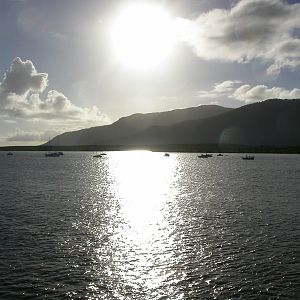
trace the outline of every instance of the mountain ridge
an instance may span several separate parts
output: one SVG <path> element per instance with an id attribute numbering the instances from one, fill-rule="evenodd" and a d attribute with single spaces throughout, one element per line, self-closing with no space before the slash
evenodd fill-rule
<path id="1" fill-rule="evenodd" d="M 232 109 L 216 105 L 202 105 L 202 106 L 171 110 L 171 111 L 147 113 L 146 114 L 136 113 L 126 117 L 122 117 L 118 120 L 110 125 L 98 126 L 64 133 L 56 137 L 45 145 L 90 145 L 106 143 L 114 139 L 118 139 L 128 137 L 138 132 L 157 125 L 164 126 L 173 125 L 188 120 L 190 120 L 206 118 L 220 114 L 231 110 Z"/>
<path id="2" fill-rule="evenodd" d="M 143 145 L 188 144 L 234 144 L 255 146 L 262 145 L 277 145 L 296 146 L 300 145 L 300 99 L 270 99 L 247 105 L 234 109 L 226 108 L 219 106 L 211 105 L 159 113 L 139 114 L 134 114 L 130 116 L 121 118 L 113 124 L 109 125 L 91 128 L 64 134 L 53 139 L 53 144 L 60 145 L 91 145 L 95 144 L 116 145 L 130 145 L 134 146 Z M 66 139 L 69 135 L 73 144 Z"/>
<path id="3" fill-rule="evenodd" d="M 151 145 L 158 144 L 229 144 L 250 145 L 254 146 L 263 145 L 300 145 L 300 108 L 300 99 L 289 100 L 285 99 L 270 99 L 268 100 L 243 106 L 216 116 L 200 120 L 188 121 L 169 127 L 153 127 L 132 137 L 126 141 L 127 144 L 136 145 L 140 145 L 147 144 Z M 125 141 L 114 141 L 122 145 Z"/>

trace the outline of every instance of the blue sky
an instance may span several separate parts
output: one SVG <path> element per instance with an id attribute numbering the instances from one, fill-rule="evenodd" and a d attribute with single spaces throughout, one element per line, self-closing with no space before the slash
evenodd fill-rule
<path id="1" fill-rule="evenodd" d="M 133 69 L 119 62 L 111 43 L 111 26 L 123 9 L 140 1 L 58 0 L 2 0 L 0 4 L 0 70 L 1 74 L 0 97 L 0 145 L 39 144 L 56 134 L 63 131 L 107 124 L 132 113 L 159 111 L 208 104 L 236 107 L 269 98 L 300 98 L 299 82 L 300 74 L 300 1 L 261 0 L 223 1 L 212 0 L 160 1 L 142 1 L 150 7 L 161 6 L 176 27 L 176 41 L 163 63 L 153 69 Z M 147 35 L 160 35 L 150 30 Z M 149 40 L 155 43 L 156 39 L 149 36 Z M 155 15 L 153 15 L 153 26 L 155 26 Z"/>

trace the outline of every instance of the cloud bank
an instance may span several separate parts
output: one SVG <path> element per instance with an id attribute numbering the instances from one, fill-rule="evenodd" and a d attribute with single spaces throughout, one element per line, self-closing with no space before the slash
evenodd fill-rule
<path id="1" fill-rule="evenodd" d="M 6 141 L 13 142 L 41 142 L 48 141 L 49 138 L 54 136 L 58 134 L 59 133 L 55 131 L 35 132 L 27 132 L 19 129 L 14 133 L 10 134 L 6 139 Z"/>
<path id="2" fill-rule="evenodd" d="M 217 99 L 215 98 L 226 97 L 231 98 L 247 103 L 251 103 L 260 101 L 268 99 L 278 98 L 283 99 L 296 99 L 300 98 L 300 89 L 295 88 L 291 90 L 288 90 L 281 87 L 269 87 L 265 85 L 260 85 L 252 86 L 248 84 L 244 84 L 240 81 L 236 80 L 228 80 L 221 83 L 216 83 L 213 89 L 208 91 L 197 91 L 197 97 L 202 98 Z"/>
<path id="3" fill-rule="evenodd" d="M 23 61 L 19 58 L 15 58 L 10 67 L 6 72 L 0 85 L 0 114 L 7 118 L 21 119 L 31 121 L 40 120 L 72 127 L 80 127 L 88 125 L 102 125 L 109 122 L 108 117 L 102 114 L 95 105 L 91 108 L 81 107 L 74 104 L 63 94 L 55 90 L 50 90 L 43 99 L 40 94 L 45 90 L 48 85 L 48 74 L 38 72 L 31 61 Z"/>
<path id="4" fill-rule="evenodd" d="M 234 62 L 245 63 L 255 59 L 260 59 L 270 63 L 266 73 L 273 74 L 278 74 L 282 68 L 289 68 L 294 69 L 300 67 L 300 40 L 296 33 L 300 28 L 300 3 L 292 4 L 279 0 L 241 0 L 229 10 L 219 9 L 215 9 L 200 15 L 194 20 L 179 18 L 178 20 L 179 38 L 191 45 L 197 55 L 202 58 L 208 60 L 217 60 L 225 62 Z"/>

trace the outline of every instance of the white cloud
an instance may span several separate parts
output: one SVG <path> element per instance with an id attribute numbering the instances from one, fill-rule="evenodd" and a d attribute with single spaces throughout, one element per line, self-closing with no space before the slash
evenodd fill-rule
<path id="1" fill-rule="evenodd" d="M 18 56 L 13 61 L 8 71 L 4 74 L 4 78 L 1 84 L 1 90 L 5 93 L 13 93 L 17 95 L 23 95 L 29 92 L 42 92 L 47 87 L 48 83 L 47 79 L 48 75 L 45 73 L 38 73 L 35 68 L 31 61 L 27 60 L 23 62 Z"/>
<path id="2" fill-rule="evenodd" d="M 295 32 L 300 26 L 300 3 L 296 4 L 288 4 L 287 2 L 279 0 L 241 0 L 229 10 L 219 9 L 215 9 L 202 14 L 193 20 L 187 19 L 178 19 L 179 37 L 184 41 L 191 45 L 198 56 L 207 60 L 215 60 L 245 63 L 257 58 L 271 63 L 267 71 L 270 74 L 278 74 L 282 68 L 300 68 L 300 41 Z"/>
<path id="3" fill-rule="evenodd" d="M 63 125 L 73 129 L 81 128 L 87 126 L 103 125 L 109 123 L 109 118 L 105 115 L 101 113 L 99 109 L 95 106 L 91 108 L 81 107 L 74 104 L 63 94 L 55 90 L 50 90 L 45 98 L 41 97 L 40 93 L 44 91 L 48 84 L 48 74 L 44 73 L 38 73 L 31 61 L 23 61 L 19 58 L 15 58 L 12 63 L 9 69 L 5 74 L 3 80 L 0 84 L 0 114 L 6 118 L 15 119 L 20 119 L 34 121 L 38 121 L 42 120 L 52 124 Z"/>
<path id="4" fill-rule="evenodd" d="M 279 87 L 274 87 L 270 88 L 264 85 L 251 86 L 249 85 L 243 85 L 241 86 L 235 90 L 231 97 L 244 102 L 249 103 L 267 99 L 275 98 L 286 99 L 293 99 L 300 98 L 300 89 L 297 89 L 289 90 Z"/>
<path id="5" fill-rule="evenodd" d="M 268 87 L 264 85 L 260 85 L 252 86 L 248 84 L 242 84 L 242 82 L 237 80 L 233 81 L 228 80 L 221 83 L 215 84 L 213 90 L 203 91 L 197 91 L 197 97 L 202 98 L 215 98 L 226 97 L 235 99 L 246 103 L 250 103 L 268 99 L 276 98 L 285 99 L 295 99 L 300 98 L 300 89 L 295 88 L 291 90 L 288 90 L 281 87 Z"/>
<path id="6" fill-rule="evenodd" d="M 235 80 L 234 81 L 230 80 L 227 80 L 221 83 L 215 84 L 215 85 L 214 89 L 218 92 L 227 92 L 233 90 L 234 85 L 239 84 L 237 83 L 241 83 L 241 81 Z"/>
<path id="7" fill-rule="evenodd" d="M 215 84 L 213 89 L 208 91 L 198 91 L 197 93 L 197 97 L 204 98 L 215 98 L 223 96 L 225 96 L 230 92 L 233 90 L 236 85 L 241 83 L 241 81 L 235 80 L 227 80 L 221 83 L 217 83 Z"/>

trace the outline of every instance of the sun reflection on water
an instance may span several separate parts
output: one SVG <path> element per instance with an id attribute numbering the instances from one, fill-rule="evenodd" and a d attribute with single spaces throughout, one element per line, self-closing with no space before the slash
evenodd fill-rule
<path id="1" fill-rule="evenodd" d="M 154 289 L 160 285 L 166 278 L 166 272 L 162 266 L 172 254 L 172 227 L 168 222 L 168 207 L 171 206 L 176 193 L 174 186 L 176 179 L 175 172 L 177 165 L 177 158 L 175 154 L 167 158 L 160 153 L 154 153 L 146 151 L 130 151 L 132 152 L 115 153 L 111 158 L 109 166 L 111 175 L 114 179 L 113 189 L 116 197 L 119 201 L 119 225 L 113 237 L 113 241 L 115 250 L 114 255 L 115 265 L 118 269 L 119 276 L 121 276 L 123 281 L 130 285 L 144 286 L 148 289 Z"/>
<path id="2" fill-rule="evenodd" d="M 159 154 L 144 151 L 127 153 L 126 157 L 122 157 L 118 162 L 114 162 L 110 165 L 114 174 L 115 181 L 115 189 L 116 197 L 121 200 L 122 214 L 124 219 L 130 226 L 132 231 L 144 238 L 148 237 L 147 229 L 149 226 L 162 221 L 164 215 L 163 212 L 164 205 L 167 200 L 172 200 L 165 198 L 170 198 L 170 186 L 173 180 L 172 173 L 176 159 L 167 159 L 163 157 L 158 157 Z"/>

